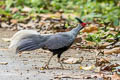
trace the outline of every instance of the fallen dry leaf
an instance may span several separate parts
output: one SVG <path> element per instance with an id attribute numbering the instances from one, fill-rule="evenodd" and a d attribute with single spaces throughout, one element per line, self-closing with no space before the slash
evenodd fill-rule
<path id="1" fill-rule="evenodd" d="M 11 8 L 12 13 L 15 13 L 19 11 L 19 9 L 17 8 Z"/>
<path id="2" fill-rule="evenodd" d="M 55 14 L 49 16 L 52 18 L 61 18 L 62 14 L 60 12 L 56 12 Z"/>
<path id="3" fill-rule="evenodd" d="M 106 63 L 110 63 L 110 62 L 109 58 L 96 58 L 96 62 L 95 65 L 98 66 L 102 66 L 106 64 Z"/>
<path id="4" fill-rule="evenodd" d="M 14 24 L 17 24 L 18 22 L 19 21 L 15 19 L 11 19 L 10 22 Z"/>
<path id="5" fill-rule="evenodd" d="M 3 22 L 2 21 L 1 26 L 2 28 L 6 28 L 10 27 L 7 23 Z"/>
<path id="6" fill-rule="evenodd" d="M 25 7 L 21 10 L 24 12 L 30 12 L 32 9 L 30 7 L 24 6 Z"/>
<path id="7" fill-rule="evenodd" d="M 9 38 L 2 38 L 2 40 L 6 42 L 10 42 L 12 40 Z"/>
<path id="8" fill-rule="evenodd" d="M 120 75 L 118 74 L 116 73 L 118 72 L 114 72 L 114 74 L 112 76 L 112 80 L 120 80 Z"/>
<path id="9" fill-rule="evenodd" d="M 88 66 L 86 67 L 80 66 L 80 69 L 87 70 L 93 70 L 95 67 L 95 65 L 90 65 L 92 66 Z"/>
<path id="10" fill-rule="evenodd" d="M 120 64 L 110 64 L 112 65 L 108 65 L 101 68 L 101 71 L 112 71 L 114 67 L 116 67 L 120 65 Z"/>
<path id="11" fill-rule="evenodd" d="M 2 9 L 5 9 L 6 7 L 5 3 L 4 5 L 0 5 L 1 10 Z"/>
<path id="12" fill-rule="evenodd" d="M 101 49 L 105 49 L 108 45 L 109 47 L 110 43 L 106 42 L 102 44 L 99 44 L 98 48 Z"/>
<path id="13" fill-rule="evenodd" d="M 41 67 L 40 70 L 44 70 L 46 68 Z"/>
<path id="14" fill-rule="evenodd" d="M 8 50 L 8 48 L 0 48 L 0 50 Z"/>
<path id="15" fill-rule="evenodd" d="M 9 63 L 7 62 L 0 62 L 0 65 L 7 65 Z"/>
<path id="16" fill-rule="evenodd" d="M 104 54 L 109 54 L 116 53 L 116 54 L 120 53 L 120 47 L 115 47 L 117 48 L 114 48 L 110 50 L 106 50 L 105 49 Z"/>
<path id="17" fill-rule="evenodd" d="M 101 71 L 101 67 L 96 67 L 94 71 L 94 72 L 98 72 L 97 73 Z"/>
<path id="18" fill-rule="evenodd" d="M 80 60 L 80 58 L 75 58 L 71 57 L 73 58 L 63 59 L 65 58 L 62 59 L 63 63 L 72 64 L 79 63 L 83 60 Z"/>
<path id="19" fill-rule="evenodd" d="M 86 42 L 86 46 L 91 46 L 92 44 L 92 46 L 96 44 L 95 42 L 87 41 Z"/>
<path id="20" fill-rule="evenodd" d="M 83 32 L 92 33 L 94 33 L 98 31 L 98 26 L 95 24 L 90 24 L 92 25 L 88 25 L 90 26 L 85 28 L 81 31 Z"/>

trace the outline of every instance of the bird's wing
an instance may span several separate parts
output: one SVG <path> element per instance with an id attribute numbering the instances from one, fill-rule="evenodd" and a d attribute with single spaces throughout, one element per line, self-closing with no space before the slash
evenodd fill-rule
<path id="1" fill-rule="evenodd" d="M 33 35 L 29 36 L 28 36 L 21 40 L 20 40 L 16 46 L 17 46 L 17 49 L 15 50 L 19 50 L 16 52 L 25 51 L 29 51 L 41 48 L 44 46 L 44 41 L 46 41 L 47 37 L 47 36 Z"/>
<path id="2" fill-rule="evenodd" d="M 51 49 L 57 49 L 69 46 L 73 43 L 74 39 L 73 36 L 66 34 L 58 34 L 54 35 L 50 37 L 49 38 L 46 42 L 45 45 L 46 48 Z"/>

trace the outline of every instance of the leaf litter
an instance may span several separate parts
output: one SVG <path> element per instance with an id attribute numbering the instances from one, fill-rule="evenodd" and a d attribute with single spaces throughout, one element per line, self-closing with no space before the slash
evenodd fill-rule
<path id="1" fill-rule="evenodd" d="M 113 77 L 118 76 L 119 76 L 120 69 L 119 68 L 120 64 L 116 64 L 111 62 L 111 59 L 106 58 L 102 58 L 108 54 L 112 55 L 112 54 L 116 53 L 119 54 L 119 47 L 117 47 L 113 45 L 109 44 L 111 43 L 106 41 L 110 41 L 114 42 L 115 41 L 114 38 L 108 39 L 104 37 L 108 37 L 108 34 L 111 34 L 112 31 L 108 32 L 106 36 L 99 37 L 99 36 L 97 33 L 99 32 L 99 25 L 93 24 L 89 25 L 88 26 L 88 27 L 83 30 L 83 34 L 77 36 L 75 43 L 71 48 L 72 49 L 78 50 L 80 49 L 85 50 L 85 49 L 92 52 L 95 55 L 100 52 L 102 51 L 104 55 L 100 56 L 100 55 L 94 57 L 94 64 L 89 65 L 85 66 L 86 65 L 80 65 L 82 64 L 80 58 L 72 57 L 64 59 L 66 58 L 64 58 L 62 59 L 63 63 L 68 64 L 80 64 L 79 66 L 79 70 L 88 71 L 92 71 L 97 73 L 97 75 L 87 75 L 85 74 L 81 76 L 79 75 L 72 75 L 71 77 L 71 74 L 67 75 L 58 75 L 54 78 L 63 78 L 80 79 L 93 79 L 100 78 L 106 80 L 112 79 L 119 80 L 119 77 L 115 78 Z M 25 17 L 25 21 L 23 20 L 12 19 L 8 22 L 2 22 L 0 27 L 10 29 L 14 31 L 18 30 L 27 29 L 34 29 L 41 33 L 45 33 L 43 34 L 50 33 L 54 33 L 64 31 L 68 31 L 72 29 L 70 26 L 70 28 L 65 27 L 66 23 L 68 23 L 67 19 L 63 17 L 61 13 L 56 13 L 55 15 L 42 15 L 44 14 L 38 15 L 32 16 L 32 15 L 26 18 Z M 90 34 L 94 35 L 94 36 L 90 36 L 88 40 L 92 37 L 92 41 L 88 41 L 85 39 L 89 36 L 87 35 Z M 96 39 L 103 39 L 103 43 L 97 43 Z M 109 46 L 116 47 L 112 49 L 108 49 L 108 45 Z M 107 72 L 112 73 L 112 72 L 115 73 L 110 75 L 104 72 L 109 71 Z M 45 70 L 45 69 L 36 67 L 36 69 Z M 13 9 L 14 14 L 17 10 L 18 9 Z M 116 32 L 114 32 L 114 35 L 119 34 Z M 73 25 L 76 23 L 73 23 L 69 25 Z M 98 36 L 98 37 L 93 37 L 96 36 Z M 58 15 L 59 14 L 59 16 L 55 16 Z M 116 73 L 114 72 L 115 70 L 116 72 Z M 27 7 L 26 10 L 27 12 Z M 4 36 L 3 38 L 5 39 Z M 23 13 L 22 15 L 24 15 Z M 7 65 L 6 63 L 5 65 Z"/>

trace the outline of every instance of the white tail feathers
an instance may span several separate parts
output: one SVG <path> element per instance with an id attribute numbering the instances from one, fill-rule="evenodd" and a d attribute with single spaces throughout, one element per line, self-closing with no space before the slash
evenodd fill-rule
<path id="1" fill-rule="evenodd" d="M 11 41 L 9 47 L 10 48 L 15 48 L 20 40 L 30 35 L 35 34 L 40 34 L 36 31 L 32 30 L 22 30 L 20 31 L 19 31 L 13 35 L 13 37 L 9 40 Z"/>

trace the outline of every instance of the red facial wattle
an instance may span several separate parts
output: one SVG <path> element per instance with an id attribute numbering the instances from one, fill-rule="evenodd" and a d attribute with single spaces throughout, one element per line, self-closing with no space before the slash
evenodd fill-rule
<path id="1" fill-rule="evenodd" d="M 86 25 L 86 23 L 81 23 L 81 24 L 84 28 Z"/>

